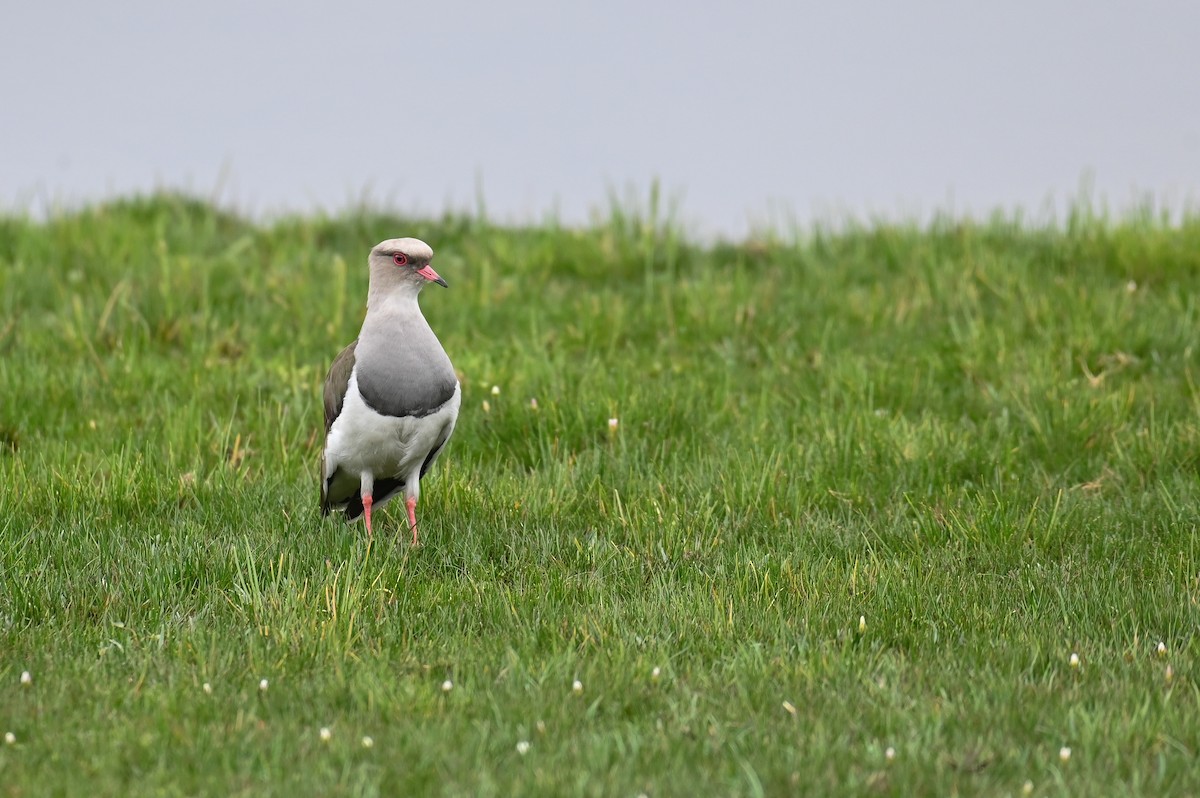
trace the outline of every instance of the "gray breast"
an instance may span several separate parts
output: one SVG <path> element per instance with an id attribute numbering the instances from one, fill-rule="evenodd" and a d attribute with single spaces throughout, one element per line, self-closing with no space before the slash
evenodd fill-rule
<path id="1" fill-rule="evenodd" d="M 355 373 L 360 394 L 368 406 L 380 414 L 397 417 L 430 415 L 445 404 L 453 395 L 457 381 L 451 362 L 424 318 L 419 316 L 398 323 L 395 319 L 385 325 L 364 325 L 357 347 Z"/>

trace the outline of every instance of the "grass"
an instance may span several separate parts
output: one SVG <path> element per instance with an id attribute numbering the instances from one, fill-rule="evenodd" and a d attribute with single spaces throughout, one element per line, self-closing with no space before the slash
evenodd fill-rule
<path id="1" fill-rule="evenodd" d="M 1028 780 L 1035 795 L 1184 795 L 1199 792 L 1200 394 L 1200 219 L 1169 225 L 1149 215 L 1114 222 L 1080 210 L 1063 225 L 937 222 L 925 229 L 882 225 L 699 247 L 653 216 L 619 213 L 591 229 L 495 229 L 484 218 L 405 219 L 369 212 L 255 225 L 194 200 L 165 196 L 116 202 L 49 219 L 0 218 L 0 734 L 0 795 L 549 795 L 1020 794 Z M 380 514 L 377 538 L 317 513 L 318 389 L 328 363 L 361 323 L 369 246 L 397 234 L 429 240 L 451 288 L 425 291 L 422 306 L 461 374 L 465 401 L 456 434 L 422 494 L 423 547 L 409 550 L 398 505 Z"/>

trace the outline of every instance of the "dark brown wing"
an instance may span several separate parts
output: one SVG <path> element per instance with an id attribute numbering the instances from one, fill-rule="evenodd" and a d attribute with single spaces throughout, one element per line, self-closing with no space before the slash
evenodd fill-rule
<path id="1" fill-rule="evenodd" d="M 355 350 L 358 342 L 355 340 L 341 351 L 332 363 L 324 384 L 323 395 L 325 430 L 327 434 L 341 412 L 350 377 L 355 364 Z"/>
<path id="2" fill-rule="evenodd" d="M 334 422 L 342 411 L 350 377 L 355 364 L 355 351 L 357 339 L 341 351 L 334 360 L 327 375 L 323 388 L 323 399 L 325 430 L 327 436 Z M 325 457 L 323 448 L 320 463 L 319 479 L 320 483 L 320 503 L 322 515 L 327 515 L 330 510 L 327 492 L 329 486 L 325 476 Z"/>

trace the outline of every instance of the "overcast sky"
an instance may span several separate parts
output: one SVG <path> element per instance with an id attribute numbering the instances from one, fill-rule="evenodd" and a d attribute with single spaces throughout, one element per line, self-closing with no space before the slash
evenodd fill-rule
<path id="1" fill-rule="evenodd" d="M 1055 0 L 864 2 L 430 2 L 76 2 L 7 3 L 0 26 L 0 207 L 34 209 L 162 186 L 186 188 L 256 215 L 315 208 L 333 211 L 364 197 L 398 209 L 428 212 L 473 205 L 479 190 L 495 219 L 538 219 L 553 211 L 570 223 L 584 220 L 614 192 L 645 195 L 654 178 L 679 202 L 681 219 L 696 231 L 739 236 L 756 223 L 877 215 L 895 218 L 946 210 L 961 214 L 1021 206 L 1034 213 L 1075 196 L 1085 180 L 1116 209 L 1148 194 L 1176 209 L 1200 201 L 1200 1 L 1070 2 Z"/>

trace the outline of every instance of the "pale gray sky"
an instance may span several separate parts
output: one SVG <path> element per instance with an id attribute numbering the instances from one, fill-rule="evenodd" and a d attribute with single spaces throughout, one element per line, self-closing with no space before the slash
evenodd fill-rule
<path id="1" fill-rule="evenodd" d="M 496 219 L 536 219 L 553 210 L 570 223 L 605 205 L 609 190 L 646 192 L 653 178 L 681 202 L 681 218 L 697 231 L 740 235 L 754 222 L 880 214 L 894 218 L 945 209 L 960 213 L 1023 206 L 1032 212 L 1074 196 L 1089 175 L 1096 194 L 1120 209 L 1146 193 L 1177 208 L 1200 199 L 1200 5 L 1190 1 L 825 2 L 395 2 L 94 2 L 53 0 L 8 5 L 0 25 L 0 207 L 41 207 L 162 186 L 189 188 L 251 213 L 340 208 L 365 194 L 400 209 L 432 212 L 473 205 L 478 185 Z"/>

